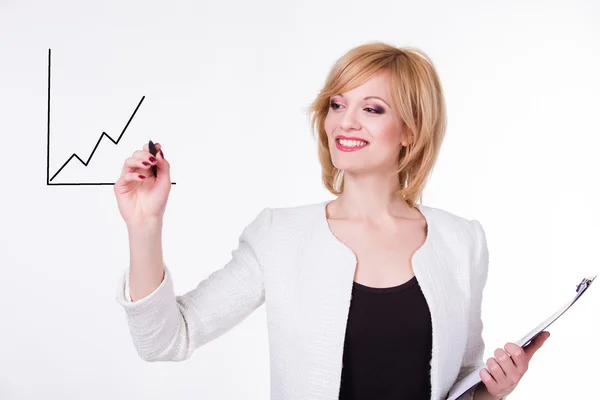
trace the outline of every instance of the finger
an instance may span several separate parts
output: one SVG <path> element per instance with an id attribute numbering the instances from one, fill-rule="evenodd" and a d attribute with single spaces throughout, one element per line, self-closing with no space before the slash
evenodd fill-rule
<path id="1" fill-rule="evenodd" d="M 147 142 L 142 146 L 142 150 L 145 151 L 149 152 L 149 143 Z M 160 144 L 160 143 L 154 143 L 156 149 L 158 154 L 158 150 L 162 147 Z"/>
<path id="2" fill-rule="evenodd" d="M 148 144 L 144 145 L 145 150 L 138 150 L 133 153 L 132 157 L 133 161 L 126 162 L 126 165 L 124 165 L 121 173 L 122 175 L 133 172 L 140 171 L 131 168 L 131 166 L 135 165 L 135 162 L 139 162 L 140 168 L 146 169 L 145 167 L 151 168 L 153 166 L 157 166 L 157 174 L 156 179 L 160 181 L 166 178 L 170 180 L 168 172 L 170 169 L 170 165 L 164 158 L 161 146 L 157 146 L 157 155 L 153 156 L 148 150 L 147 152 Z M 161 170 L 166 172 L 168 174 L 160 173 Z M 148 173 L 146 176 L 150 176 Z"/>
<path id="3" fill-rule="evenodd" d="M 506 374 L 508 375 L 508 371 L 517 367 L 509 355 L 504 349 L 498 348 L 494 351 L 494 356 L 497 361 L 500 365 L 505 373 Z"/>
<path id="4" fill-rule="evenodd" d="M 507 343 L 504 348 L 507 353 L 511 356 L 512 360 L 516 367 L 518 372 L 522 375 L 528 370 L 528 361 L 523 348 L 513 343 Z"/>
<path id="5" fill-rule="evenodd" d="M 153 166 L 157 165 L 158 161 L 158 159 L 150 153 L 146 151 L 141 151 L 139 150 L 134 152 L 132 157 L 141 161 L 145 161 Z"/>
<path id="6" fill-rule="evenodd" d="M 164 154 L 162 149 L 162 145 L 159 143 L 154 143 L 156 150 L 156 156 L 158 157 L 162 157 L 164 160 Z M 142 148 L 143 150 L 143 152 L 147 152 L 148 154 L 152 155 L 149 150 L 149 143 L 145 143 Z"/>
<path id="7" fill-rule="evenodd" d="M 140 183 L 146 179 L 147 179 L 147 175 L 144 173 L 135 172 L 131 172 L 123 175 L 119 180 L 123 184 L 128 184 L 134 182 L 140 182 Z"/>
<path id="8" fill-rule="evenodd" d="M 167 160 L 163 158 L 162 153 L 162 151 L 158 151 L 157 158 L 156 167 L 157 165 L 157 176 L 156 178 L 159 183 L 166 179 L 170 182 L 170 164 Z"/>
<path id="9" fill-rule="evenodd" d="M 152 162 L 152 163 L 156 162 L 151 160 L 156 158 L 156 156 L 153 156 L 149 151 L 141 150 L 137 150 L 133 153 L 132 157 L 146 160 Z"/>
<path id="10" fill-rule="evenodd" d="M 518 383 L 522 375 L 517 369 L 517 367 L 513 360 L 505 350 L 497 348 L 494 353 L 496 359 L 503 371 L 506 376 L 506 381 L 509 388 Z"/>
<path id="11" fill-rule="evenodd" d="M 149 169 L 152 165 L 151 161 L 146 161 L 142 159 L 130 157 L 130 158 L 126 159 L 124 163 L 124 172 L 127 173 L 131 172 L 135 172 L 139 169 L 146 170 L 144 169 Z"/>
<path id="12" fill-rule="evenodd" d="M 484 369 L 481 369 L 479 375 L 488 390 L 488 392 L 493 393 L 498 393 L 502 390 L 494 378 L 486 368 L 482 368 Z"/>
<path id="13" fill-rule="evenodd" d="M 502 390 L 508 387 L 508 382 L 507 377 L 504 371 L 501 366 L 495 358 L 489 358 L 487 362 L 487 368 L 490 373 L 501 389 Z"/>
<path id="14" fill-rule="evenodd" d="M 139 170 L 144 170 L 149 169 L 152 165 L 156 163 L 156 162 L 153 163 L 145 160 L 140 157 L 130 157 L 125 160 L 121 173 L 121 177 L 122 176 L 128 173 L 135 173 L 141 171 Z"/>

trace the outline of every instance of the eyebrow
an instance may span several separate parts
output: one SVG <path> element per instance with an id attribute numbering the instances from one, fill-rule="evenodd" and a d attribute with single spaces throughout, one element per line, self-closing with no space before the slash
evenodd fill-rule
<path id="1" fill-rule="evenodd" d="M 387 102 L 381 98 L 376 96 L 368 96 L 363 99 L 365 100 L 372 99 L 372 98 L 380 100 L 384 103 L 389 107 L 391 108 Z M 340 97 L 344 98 L 343 94 L 339 94 Z"/>

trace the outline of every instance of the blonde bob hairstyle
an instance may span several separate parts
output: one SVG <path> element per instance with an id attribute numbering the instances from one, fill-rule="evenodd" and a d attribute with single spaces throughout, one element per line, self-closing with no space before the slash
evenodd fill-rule
<path id="1" fill-rule="evenodd" d="M 446 107 L 440 80 L 432 62 L 424 52 L 416 48 L 396 47 L 380 42 L 371 42 L 351 49 L 341 56 L 332 67 L 320 92 L 308 109 L 312 134 L 318 142 L 318 155 L 322 171 L 322 182 L 331 193 L 338 195 L 343 192 L 343 172 L 334 167 L 330 154 L 328 140 L 324 127 L 324 123 L 330 107 L 330 97 L 348 91 L 362 84 L 375 74 L 385 70 L 391 72 L 391 86 L 392 106 L 400 119 L 409 139 L 408 146 L 402 147 L 398 155 L 397 173 L 401 188 L 397 194 L 412 207 L 422 199 L 422 192 L 437 159 L 446 129 Z"/>

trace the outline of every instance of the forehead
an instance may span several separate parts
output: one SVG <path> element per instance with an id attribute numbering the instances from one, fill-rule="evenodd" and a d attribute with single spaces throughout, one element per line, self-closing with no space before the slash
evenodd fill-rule
<path id="1" fill-rule="evenodd" d="M 362 98 L 368 96 L 378 96 L 389 100 L 389 90 L 391 83 L 391 78 L 389 72 L 385 71 L 382 71 L 375 74 L 362 84 L 352 89 L 342 93 L 344 97 L 358 97 Z"/>

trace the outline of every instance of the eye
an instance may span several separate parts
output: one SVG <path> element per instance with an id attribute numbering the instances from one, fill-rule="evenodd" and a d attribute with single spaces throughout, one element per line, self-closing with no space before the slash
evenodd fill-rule
<path id="1" fill-rule="evenodd" d="M 385 111 L 379 107 L 366 107 L 365 109 L 368 113 L 377 114 L 381 114 Z M 330 108 L 334 110 L 338 110 L 341 105 L 333 101 L 330 101 Z"/>
<path id="2" fill-rule="evenodd" d="M 369 107 L 367 107 L 366 110 L 371 110 L 374 112 L 368 111 L 370 113 L 374 113 L 379 114 L 383 113 L 383 110 L 378 107 L 373 108 Z"/>

